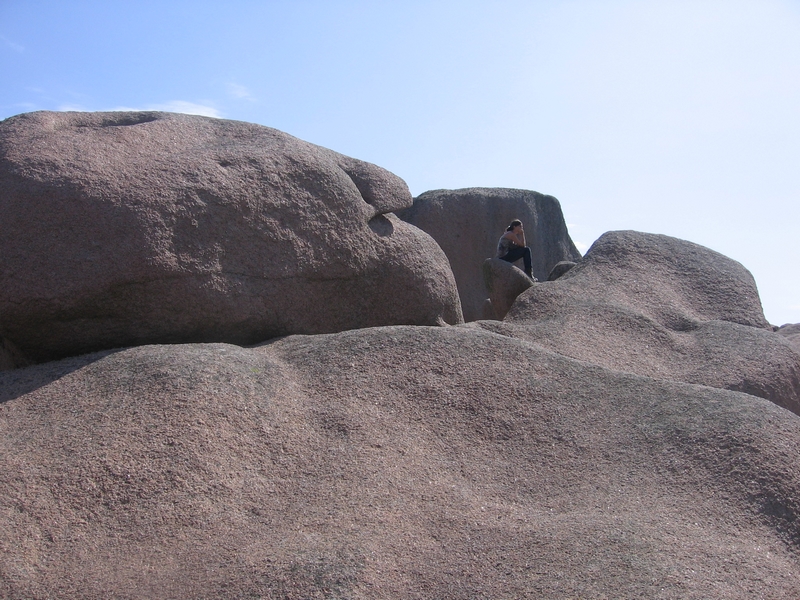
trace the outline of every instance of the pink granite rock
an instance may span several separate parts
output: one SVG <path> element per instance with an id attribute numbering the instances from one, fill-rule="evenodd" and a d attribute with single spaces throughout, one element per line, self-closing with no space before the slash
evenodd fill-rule
<path id="1" fill-rule="evenodd" d="M 627 374 L 561 356 L 536 343 L 463 327 L 380 327 L 313 336 L 289 336 L 252 349 L 225 344 L 154 345 L 100 353 L 0 373 L 0 598 L 439 598 L 702 598 L 795 600 L 800 584 L 800 418 L 762 399 L 741 393 Z"/>
<path id="2" fill-rule="evenodd" d="M 443 249 L 449 260 L 457 283 L 465 320 L 472 321 L 482 318 L 483 304 L 486 297 L 482 272 L 484 259 L 495 256 L 498 240 L 512 220 L 519 219 L 524 223 L 527 243 L 532 252 L 533 275 L 541 281 L 545 280 L 553 267 L 560 261 L 575 261 L 581 256 L 569 235 L 559 202 L 556 198 L 533 191 L 507 188 L 467 188 L 452 190 L 434 190 L 426 192 L 415 198 L 412 207 L 398 212 L 399 217 L 429 233 Z"/>
<path id="3" fill-rule="evenodd" d="M 482 327 L 535 342 L 563 355 L 617 370 L 653 377 L 746 392 L 768 399 L 800 415 L 800 354 L 780 335 L 776 335 L 765 319 L 753 277 L 740 263 L 702 246 L 667 236 L 627 231 L 607 232 L 591 247 L 582 261 L 555 281 L 541 283 L 519 295 L 503 323 L 481 322 Z"/>
<path id="4" fill-rule="evenodd" d="M 535 283 L 522 271 L 508 262 L 495 258 L 489 258 L 484 261 L 483 266 L 484 281 L 489 297 L 493 318 L 501 321 L 505 316 L 518 296 Z"/>
<path id="5" fill-rule="evenodd" d="M 777 329 L 777 333 L 782 336 L 796 349 L 800 352 L 800 323 L 796 324 L 786 324 Z"/>
<path id="6" fill-rule="evenodd" d="M 376 325 L 457 323 L 463 320 L 455 284 L 446 256 L 428 235 L 388 214 L 413 203 L 403 180 L 378 167 L 255 124 L 168 113 L 37 113 L 23 114 L 0 122 L 0 212 L 3 216 L 0 245 L 0 333 L 35 362 L 106 348 L 158 342 L 221 341 L 246 344 L 292 333 L 323 333 Z"/>

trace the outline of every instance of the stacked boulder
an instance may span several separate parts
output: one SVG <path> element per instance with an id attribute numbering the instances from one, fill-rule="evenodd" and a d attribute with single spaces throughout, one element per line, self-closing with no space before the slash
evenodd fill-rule
<path id="1" fill-rule="evenodd" d="M 533 275 L 540 281 L 546 280 L 552 268 L 561 261 L 577 261 L 581 255 L 570 238 L 558 199 L 529 190 L 503 188 L 468 188 L 466 189 L 428 191 L 415 198 L 412 206 L 397 213 L 400 218 L 430 234 L 442 248 L 449 259 L 457 284 L 465 321 L 473 321 L 483 318 L 487 290 L 484 284 L 483 264 L 486 259 L 495 256 L 498 240 L 512 220 L 519 219 L 524 223 L 527 242 L 532 252 Z"/>
<path id="2" fill-rule="evenodd" d="M 754 278 L 740 263 L 699 245 L 667 236 L 629 231 L 608 232 L 596 241 L 579 264 L 554 281 L 537 284 L 519 296 L 502 323 L 481 322 L 478 326 L 529 340 L 570 357 L 620 371 L 744 392 L 768 399 L 800 415 L 800 355 L 784 336 L 774 333 L 764 317 Z"/>
<path id="3" fill-rule="evenodd" d="M 391 214 L 413 203 L 405 182 L 383 169 L 259 125 L 195 116 L 153 112 L 77 113 L 36 112 L 0 122 L 0 211 L 3 217 L 0 254 L 0 335 L 15 352 L 3 350 L 2 365 L 39 362 L 106 348 L 144 344 L 212 341 L 249 344 L 292 333 L 323 333 L 388 324 L 436 325 L 463 321 L 455 284 L 446 256 L 430 237 Z"/>
<path id="4" fill-rule="evenodd" d="M 764 318 L 754 281 L 744 266 L 701 246 L 665 236 L 626 231 L 604 234 L 581 260 L 562 228 L 556 201 L 524 191 L 435 192 L 409 210 L 440 225 L 442 251 L 432 237 L 390 214 L 412 202 L 403 181 L 381 169 L 260 126 L 160 113 L 34 114 L 0 123 L 0 456 L 0 597 L 275 598 L 445 598 L 516 597 L 796 599 L 800 583 L 800 362 L 796 325 L 773 331 Z M 525 221 L 540 283 L 534 284 L 516 267 L 489 257 L 505 224 L 515 217 Z M 480 276 L 486 274 L 494 319 L 463 324 L 455 281 L 473 312 L 486 295 Z"/>
<path id="5" fill-rule="evenodd" d="M 782 326 L 777 329 L 777 333 L 785 337 L 789 343 L 793 345 L 800 352 L 800 323 L 797 324 L 787 324 Z"/>

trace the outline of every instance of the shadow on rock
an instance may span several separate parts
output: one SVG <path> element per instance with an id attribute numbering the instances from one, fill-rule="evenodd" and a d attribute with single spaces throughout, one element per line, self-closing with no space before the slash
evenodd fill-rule
<path id="1" fill-rule="evenodd" d="M 78 356 L 51 362 L 35 366 L 17 368 L 0 372 L 0 404 L 30 393 L 40 388 L 48 385 L 94 362 L 120 351 L 116 349 Z"/>

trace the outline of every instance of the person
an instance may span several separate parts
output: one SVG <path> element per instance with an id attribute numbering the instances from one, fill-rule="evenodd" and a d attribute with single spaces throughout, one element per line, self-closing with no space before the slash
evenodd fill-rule
<path id="1" fill-rule="evenodd" d="M 509 263 L 513 263 L 522 258 L 524 263 L 524 269 L 527 276 L 537 282 L 537 279 L 532 276 L 532 262 L 530 249 L 526 244 L 523 223 L 519 220 L 513 220 L 498 242 L 496 257 Z"/>

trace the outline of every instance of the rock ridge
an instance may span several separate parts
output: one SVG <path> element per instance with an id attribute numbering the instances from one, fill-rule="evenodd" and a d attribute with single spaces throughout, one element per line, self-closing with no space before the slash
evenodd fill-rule
<path id="1" fill-rule="evenodd" d="M 292 333 L 319 333 L 394 323 L 427 325 L 463 322 L 456 286 L 445 255 L 430 237 L 391 214 L 414 202 L 404 181 L 379 167 L 300 140 L 275 129 L 247 123 L 168 113 L 34 113 L 15 116 L 0 123 L 0 211 L 5 216 L 0 248 L 0 335 L 15 345 L 28 361 L 39 362 L 101 349 L 150 343 L 214 341 L 249 344 Z"/>

